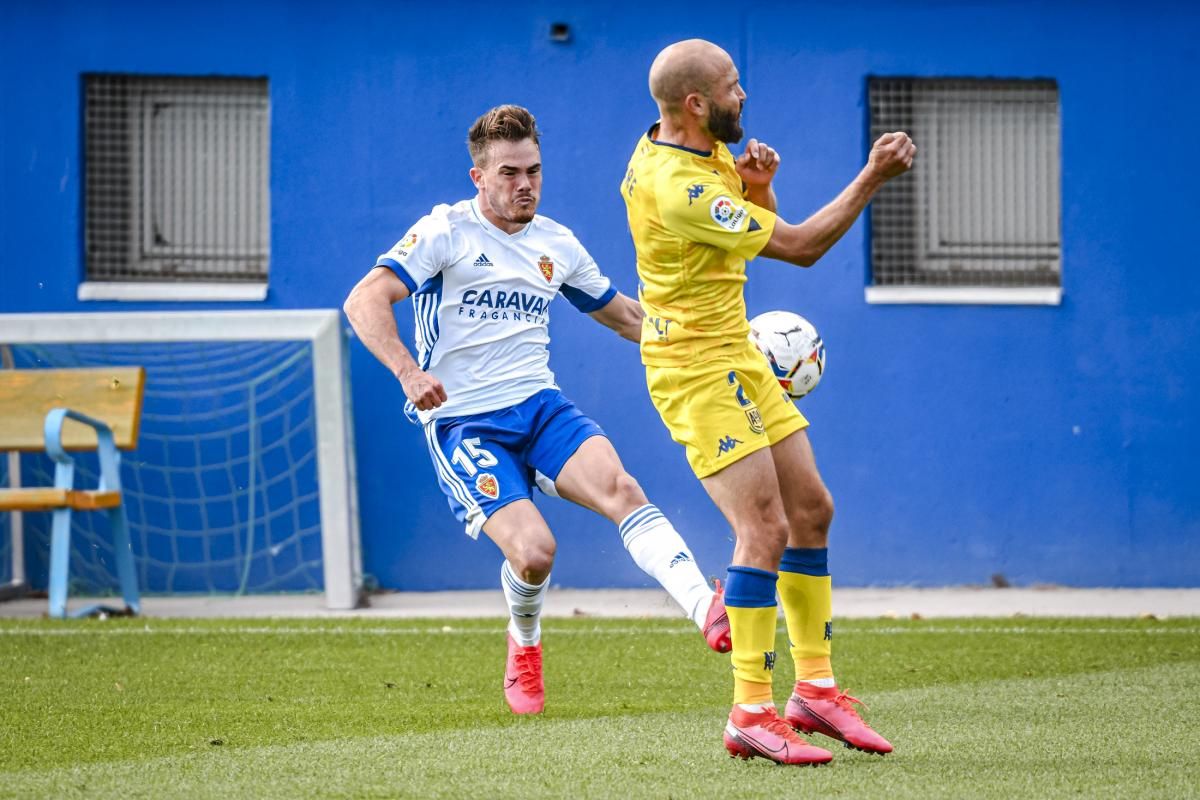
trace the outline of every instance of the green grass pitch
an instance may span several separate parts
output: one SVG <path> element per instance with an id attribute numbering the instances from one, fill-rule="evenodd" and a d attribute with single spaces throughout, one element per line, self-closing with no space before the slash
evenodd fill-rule
<path id="1" fill-rule="evenodd" d="M 664 620 L 547 620 L 544 629 L 548 711 L 539 718 L 514 718 L 504 706 L 500 686 L 505 644 L 500 620 L 412 620 L 200 621 L 126 619 L 103 621 L 1 621 L 0 632 L 0 797 L 114 797 L 712 798 L 871 797 L 887 798 L 1196 797 L 1200 792 L 1200 726 L 1195 720 L 1200 688 L 1200 619 L 1138 620 L 840 621 L 835 639 L 835 665 L 842 686 L 871 705 L 868 718 L 897 748 L 883 758 L 832 746 L 835 762 L 824 768 L 788 768 L 727 758 L 720 739 L 732 689 L 727 657 L 711 653 L 687 622 Z M 792 670 L 780 630 L 776 700 L 785 701 Z"/>

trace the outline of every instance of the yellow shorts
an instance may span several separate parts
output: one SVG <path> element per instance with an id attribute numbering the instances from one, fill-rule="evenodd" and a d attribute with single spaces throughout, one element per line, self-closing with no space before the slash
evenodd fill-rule
<path id="1" fill-rule="evenodd" d="M 747 343 L 746 350 L 716 357 L 699 364 L 678 367 L 646 366 L 647 385 L 653 402 L 674 440 L 685 446 L 688 461 L 698 478 L 707 477 L 755 451 L 776 443 L 809 424 L 780 386 L 767 361 L 757 349 Z"/>

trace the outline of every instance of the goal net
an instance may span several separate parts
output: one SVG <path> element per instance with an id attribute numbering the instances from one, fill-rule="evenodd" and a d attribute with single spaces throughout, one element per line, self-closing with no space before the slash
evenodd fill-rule
<path id="1" fill-rule="evenodd" d="M 122 481 L 139 588 L 147 594 L 205 593 L 210 594 L 323 591 L 329 608 L 354 608 L 361 588 L 361 566 L 342 332 L 337 311 L 120 313 L 0 315 L 0 339 L 5 364 L 20 369 L 110 366 L 144 366 L 146 379 L 138 446 L 122 455 Z M 75 513 L 72 517 L 71 594 L 95 595 L 112 592 L 117 581 L 106 514 Z M 0 577 L 38 587 L 49 553 L 49 515 L 37 514 L 0 521 L 0 555 L 6 562 Z M 44 486 L 53 483 L 53 464 L 44 454 L 27 454 L 0 464 L 9 485 Z M 77 486 L 95 487 L 99 467 L 93 453 L 77 454 Z M 25 564 L 14 563 L 23 549 Z"/>

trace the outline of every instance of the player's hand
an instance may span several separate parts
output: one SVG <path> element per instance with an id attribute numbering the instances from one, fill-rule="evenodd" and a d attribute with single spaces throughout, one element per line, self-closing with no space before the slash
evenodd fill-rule
<path id="1" fill-rule="evenodd" d="M 911 168 L 917 148 L 907 134 L 902 132 L 884 133 L 874 144 L 869 155 L 868 165 L 882 180 L 888 180 L 906 172 Z"/>
<path id="2" fill-rule="evenodd" d="M 752 138 L 747 144 L 746 150 L 735 162 L 735 168 L 741 178 L 748 186 L 755 185 L 768 185 L 772 180 L 781 162 L 778 152 L 764 143 Z"/>
<path id="3" fill-rule="evenodd" d="M 430 373 L 417 369 L 413 370 L 398 376 L 406 396 L 418 410 L 425 411 L 440 407 L 448 398 L 442 383 Z"/>

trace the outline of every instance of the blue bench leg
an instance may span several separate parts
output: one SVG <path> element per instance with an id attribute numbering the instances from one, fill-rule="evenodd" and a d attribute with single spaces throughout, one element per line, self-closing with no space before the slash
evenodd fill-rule
<path id="1" fill-rule="evenodd" d="M 49 584 L 49 615 L 53 618 L 64 618 L 66 614 L 66 606 L 70 549 L 71 508 L 62 508 L 54 511 L 52 521 Z"/>
<path id="2" fill-rule="evenodd" d="M 110 525 L 113 536 L 116 561 L 122 595 L 126 608 L 133 614 L 140 614 L 140 602 L 136 575 L 132 556 L 127 515 L 123 501 L 118 507 L 109 510 Z"/>

